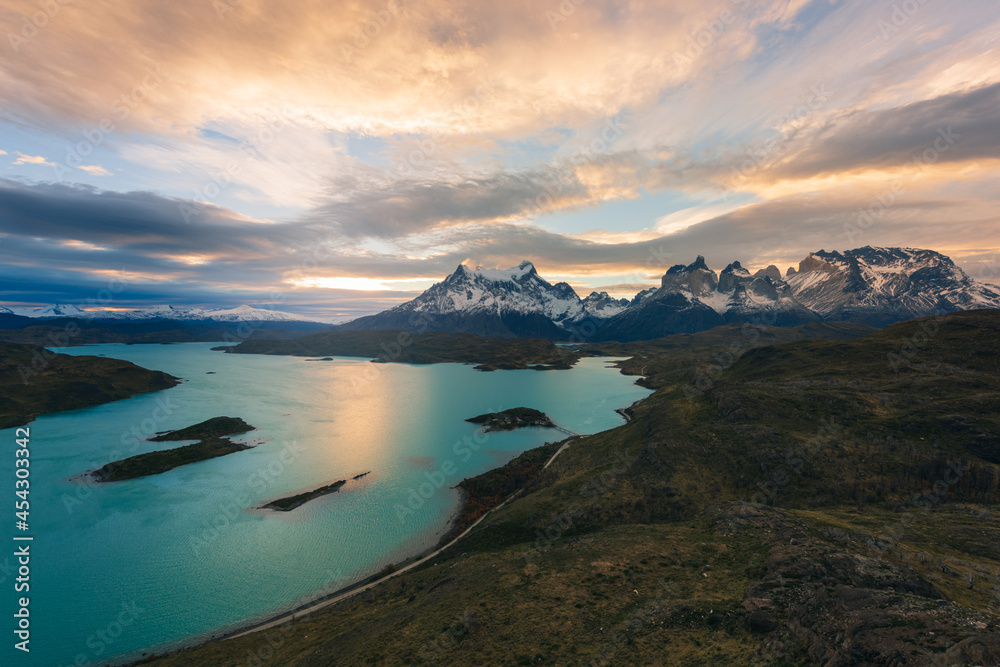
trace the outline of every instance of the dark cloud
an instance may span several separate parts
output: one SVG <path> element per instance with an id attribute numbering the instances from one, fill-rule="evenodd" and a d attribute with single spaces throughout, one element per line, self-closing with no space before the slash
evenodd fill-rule
<path id="1" fill-rule="evenodd" d="M 406 292 L 364 292 L 295 286 L 295 278 L 353 276 L 383 279 L 422 277 L 441 279 L 466 259 L 488 266 L 513 266 L 525 258 L 534 261 L 542 275 L 625 274 L 627 283 L 639 283 L 664 272 L 670 265 L 690 262 L 701 253 L 715 269 L 739 259 L 746 266 L 794 264 L 810 251 L 854 248 L 863 245 L 904 245 L 939 249 L 976 247 L 977 264 L 994 248 L 1000 248 L 1000 228 L 995 223 L 995 210 L 980 199 L 906 193 L 870 223 L 857 227 L 859 212 L 872 203 L 872 193 L 861 191 L 798 196 L 752 205 L 663 237 L 636 243 L 597 243 L 523 224 L 470 223 L 429 232 L 426 239 L 396 243 L 401 252 L 368 250 L 343 242 L 338 225 L 309 220 L 276 224 L 247 221 L 222 209 L 206 209 L 206 221 L 187 225 L 175 218 L 179 201 L 148 193 L 108 193 L 60 186 L 19 184 L 7 181 L 0 191 L 0 262 L 1 300 L 11 302 L 83 302 L 102 297 L 113 283 L 114 306 L 128 307 L 158 304 L 226 306 L 242 303 L 268 303 L 299 312 L 333 312 L 349 317 L 383 309 L 413 296 Z M 203 264 L 187 264 L 178 258 L 190 255 L 210 258 Z M 463 193 L 476 202 L 481 182 Z M 81 241 L 102 249 L 66 242 Z M 444 249 L 427 253 L 428 246 Z"/>
<path id="2" fill-rule="evenodd" d="M 776 167 L 776 175 L 800 177 L 865 168 L 894 168 L 916 159 L 932 164 L 1000 157 L 1000 83 L 971 90 L 953 93 L 895 108 L 857 111 L 832 119 L 822 127 L 795 138 L 791 147 L 795 157 Z"/>
<path id="3" fill-rule="evenodd" d="M 554 168 L 518 173 L 504 173 L 452 182 L 441 180 L 410 178 L 399 179 L 378 188 L 359 188 L 356 182 L 339 179 L 331 183 L 329 199 L 312 210 L 308 217 L 312 221 L 333 225 L 348 238 L 396 238 L 448 225 L 467 224 L 528 215 L 553 208 L 571 206 L 587 197 L 587 190 L 568 170 Z"/>

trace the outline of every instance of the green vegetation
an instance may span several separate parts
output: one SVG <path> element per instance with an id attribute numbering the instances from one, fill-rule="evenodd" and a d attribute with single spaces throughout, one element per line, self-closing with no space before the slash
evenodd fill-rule
<path id="1" fill-rule="evenodd" d="M 508 478 L 520 469 L 520 494 L 481 522 L 469 535 L 428 563 L 329 608 L 268 631 L 204 645 L 150 661 L 158 665 L 241 665 L 264 650 L 274 662 L 293 667 L 316 664 L 680 664 L 689 665 L 932 664 L 996 664 L 1000 645 L 1000 518 L 995 501 L 1000 495 L 1000 311 L 978 311 L 901 323 L 854 340 L 864 329 L 826 324 L 783 330 L 734 326 L 642 343 L 585 346 L 581 353 L 629 354 L 623 370 L 642 375 L 655 393 L 631 409 L 632 421 L 614 430 L 579 438 L 545 470 L 517 459 L 501 469 L 462 483 L 468 506 L 480 513 L 514 493 Z"/>
<path id="2" fill-rule="evenodd" d="M 0 428 L 9 428 L 26 424 L 41 414 L 89 407 L 130 397 L 137 394 L 169 388 L 178 384 L 178 379 L 165 373 L 145 369 L 127 361 L 93 356 L 73 356 L 55 353 L 37 346 L 0 342 Z"/>
<path id="3" fill-rule="evenodd" d="M 200 439 L 196 443 L 172 449 L 149 452 L 110 463 L 91 473 L 94 479 L 99 482 L 109 482 L 127 480 L 162 473 L 177 467 L 249 449 L 250 445 L 235 443 L 223 436 L 241 434 L 255 429 L 240 418 L 216 417 L 192 426 L 162 434 L 150 439 L 152 441 L 176 441 L 194 439 Z"/>
<path id="4" fill-rule="evenodd" d="M 425 333 L 419 334 L 393 330 L 370 331 L 325 331 L 303 336 L 294 340 L 252 340 L 221 349 L 228 353 L 286 355 L 314 357 L 347 356 L 371 358 L 379 362 L 394 362 L 418 364 L 435 363 L 457 363 L 476 364 L 476 370 L 527 369 L 547 370 L 569 368 L 580 358 L 577 352 L 561 348 L 548 341 L 537 339 L 488 339 L 472 334 Z"/>
<path id="5" fill-rule="evenodd" d="M 484 432 L 513 430 L 526 427 L 555 428 L 555 425 L 545 413 L 532 408 L 518 407 L 499 412 L 482 414 L 465 420 L 469 423 L 485 425 Z"/>
<path id="6" fill-rule="evenodd" d="M 557 442 L 543 445 L 525 452 L 503 466 L 472 478 L 465 479 L 457 485 L 464 497 L 461 510 L 439 542 L 442 546 L 459 535 L 484 514 L 516 492 L 524 492 L 529 490 L 542 467 L 556 452 L 563 443 Z"/>

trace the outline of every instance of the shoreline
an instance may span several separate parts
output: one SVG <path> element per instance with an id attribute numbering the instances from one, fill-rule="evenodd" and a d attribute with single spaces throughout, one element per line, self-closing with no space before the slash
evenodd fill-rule
<path id="1" fill-rule="evenodd" d="M 445 545 L 438 544 L 391 564 L 395 568 L 390 572 L 381 571 L 330 592 L 311 598 L 290 610 L 271 615 L 259 620 L 236 624 L 232 629 L 222 631 L 218 634 L 203 634 L 180 641 L 163 651 L 143 656 L 122 656 L 122 662 L 112 663 L 124 667 L 144 664 L 158 658 L 201 645 L 225 641 L 275 628 L 336 604 L 429 561 L 464 538 L 485 519 L 524 492 L 522 488 L 512 493 L 499 504 L 487 511 Z M 538 471 L 545 471 L 575 440 L 595 434 L 570 434 L 566 431 L 568 437 L 558 441 L 560 446 Z M 445 536 L 461 516 L 469 497 L 464 490 L 456 486 L 452 487 L 460 493 L 459 506 L 442 529 L 441 535 Z M 636 400 L 628 406 L 614 409 L 628 424 L 632 417 L 625 412 L 649 397 L 645 396 Z M 620 362 L 630 357 L 610 357 Z M 617 371 L 623 375 L 629 375 L 618 365 Z M 541 443 L 539 447 L 553 443 Z"/>
<path id="2" fill-rule="evenodd" d="M 523 488 L 519 488 L 494 507 L 488 510 L 456 536 L 443 545 L 439 542 L 429 550 L 425 550 L 392 564 L 393 570 L 386 572 L 388 566 L 381 571 L 326 594 L 311 599 L 290 610 L 247 624 L 208 638 L 185 643 L 163 653 L 155 653 L 137 658 L 123 657 L 124 662 L 116 663 L 124 667 L 143 664 L 157 658 L 200 645 L 225 641 L 279 627 L 350 598 L 392 578 L 428 562 L 459 542 L 489 516 L 523 493 Z M 462 488 L 454 487 L 460 493 L 460 505 L 443 529 L 442 535 L 446 535 L 460 517 L 468 500 L 468 495 Z M 538 471 L 546 470 L 555 459 L 570 447 L 571 442 L 583 436 L 571 436 L 557 442 L 560 446 Z"/>

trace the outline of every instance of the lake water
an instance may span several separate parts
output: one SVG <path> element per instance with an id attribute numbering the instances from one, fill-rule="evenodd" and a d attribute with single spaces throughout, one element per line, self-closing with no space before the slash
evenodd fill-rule
<path id="1" fill-rule="evenodd" d="M 102 345 L 59 350 L 74 355 L 93 354 L 128 360 L 185 379 L 178 387 L 88 409 L 43 416 L 31 423 L 30 568 L 31 654 L 13 650 L 16 563 L 13 545 L 0 555 L 0 588 L 5 589 L 4 664 L 50 665 L 95 664 L 204 637 L 298 606 L 312 597 L 347 585 L 436 543 L 457 508 L 458 494 L 451 488 L 462 479 L 502 464 L 528 448 L 566 437 L 555 430 L 538 429 L 482 434 L 464 418 L 523 405 L 544 411 L 560 426 L 584 434 L 620 426 L 624 420 L 616 412 L 649 394 L 602 359 L 583 359 L 571 371 L 474 371 L 471 366 L 379 364 L 357 359 L 314 361 L 294 357 L 233 355 L 210 351 L 211 343 L 168 345 Z M 260 443 L 255 448 L 137 480 L 98 485 L 69 481 L 70 477 L 116 459 L 187 443 L 149 443 L 144 437 L 223 415 L 242 418 L 258 429 L 235 439 Z M 256 510 L 265 501 L 342 479 L 351 480 L 340 490 L 285 514 Z M 0 489 L 6 486 L 10 512 L 0 533 L 12 545 L 15 429 L 0 430 L 6 454 L 0 461 Z M 447 476 L 440 471 L 449 461 L 457 471 Z"/>

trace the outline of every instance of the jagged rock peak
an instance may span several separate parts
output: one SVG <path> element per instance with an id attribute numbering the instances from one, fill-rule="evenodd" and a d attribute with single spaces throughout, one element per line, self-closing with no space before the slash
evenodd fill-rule
<path id="1" fill-rule="evenodd" d="M 810 253 L 807 258 L 803 259 L 799 264 L 798 273 L 813 271 L 835 272 L 837 268 L 820 257 L 826 254 L 823 250 L 818 253 Z"/>
<path id="2" fill-rule="evenodd" d="M 763 277 L 769 277 L 773 280 L 781 280 L 782 276 L 779 268 L 772 264 L 763 269 L 758 270 L 753 276 L 754 278 Z"/>
<path id="3" fill-rule="evenodd" d="M 729 264 L 722 272 L 741 273 L 749 275 L 749 272 L 743 267 L 739 261 L 734 261 Z"/>
<path id="4" fill-rule="evenodd" d="M 688 271 L 693 271 L 699 269 L 705 270 L 709 270 L 704 258 L 702 255 L 698 255 L 694 263 L 691 264 L 686 267 Z M 739 264 L 737 261 L 736 263 L 737 267 Z"/>
<path id="5" fill-rule="evenodd" d="M 724 293 L 728 293 L 733 291 L 735 287 L 750 279 L 750 272 L 743 267 L 738 260 L 731 263 L 721 272 L 718 283 L 718 291 Z"/>

